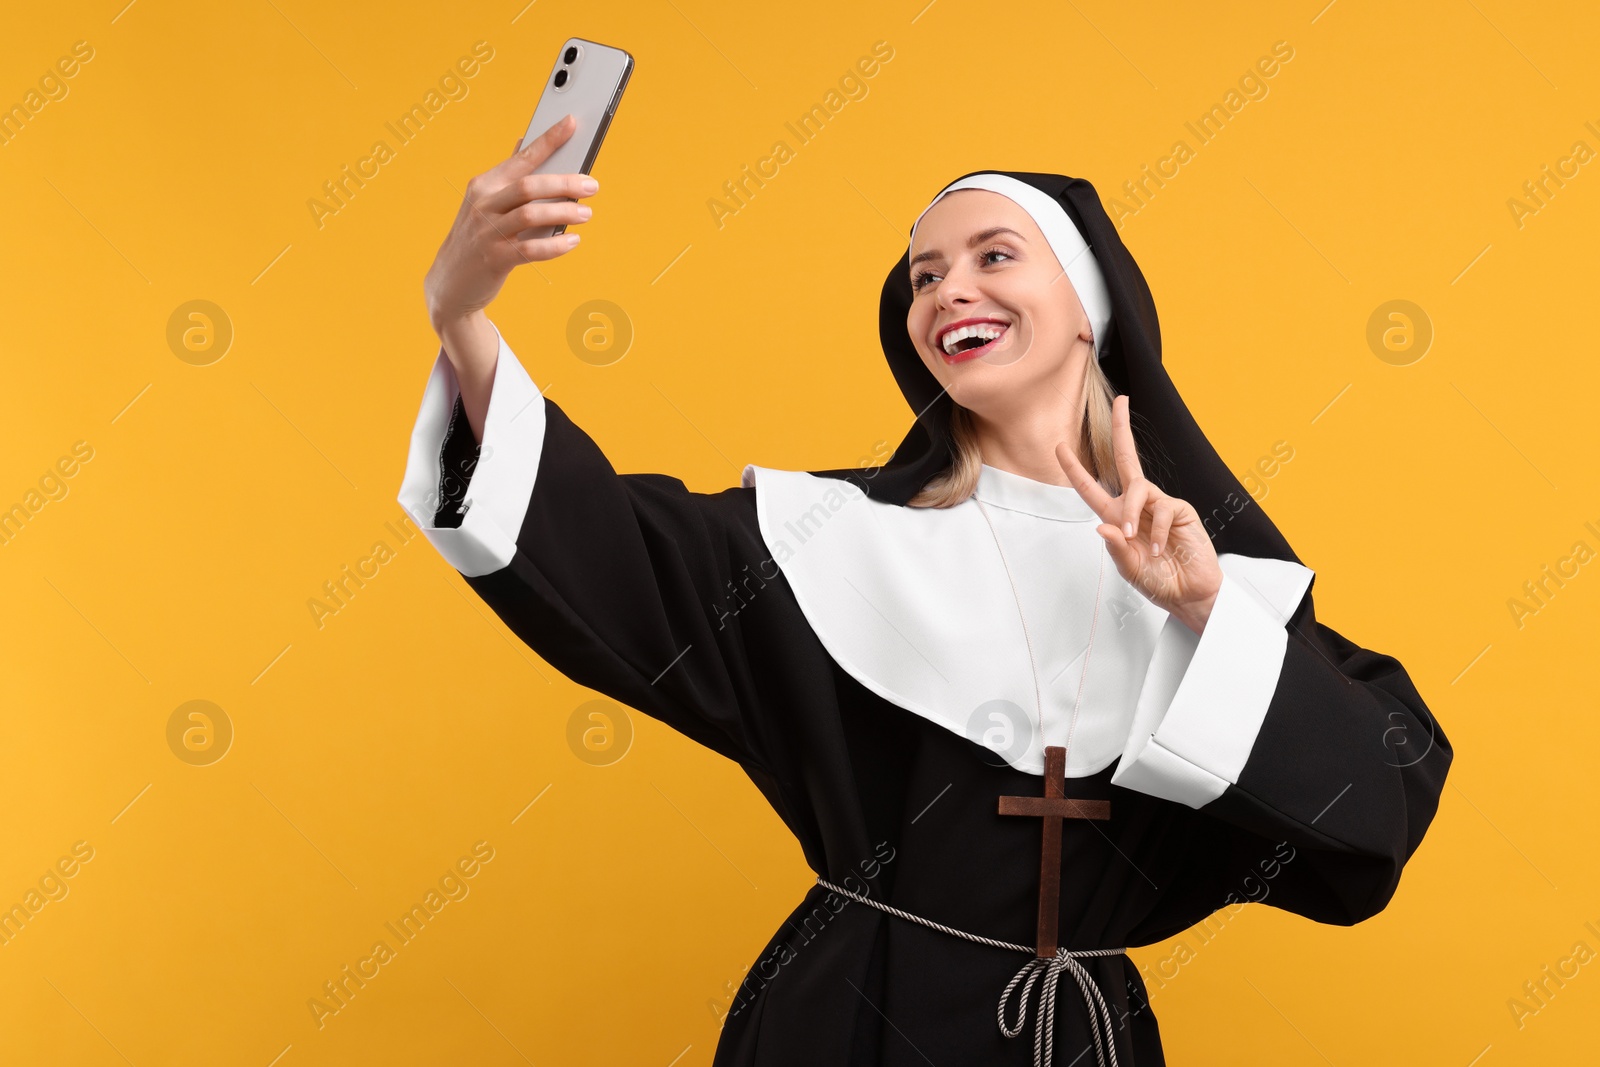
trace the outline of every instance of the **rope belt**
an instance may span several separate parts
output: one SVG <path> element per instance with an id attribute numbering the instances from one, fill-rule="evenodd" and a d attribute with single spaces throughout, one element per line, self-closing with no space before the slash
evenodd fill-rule
<path id="1" fill-rule="evenodd" d="M 1039 958 L 1034 947 L 982 937 L 929 920 L 840 887 L 819 876 L 816 883 L 840 895 L 930 928 L 988 946 L 1024 952 L 1033 957 L 1012 978 L 1001 995 L 998 1008 L 999 1028 L 1006 1038 L 1012 1038 L 1021 1034 L 1026 1024 L 1029 994 L 1038 979 L 1044 977 L 1040 989 L 1040 1008 L 1035 1017 L 1034 1040 L 1034 1067 L 1046 1067 L 1053 1062 L 1055 1003 L 1058 978 L 1064 970 L 1076 980 L 1087 1008 L 1099 1067 L 1106 1067 L 1108 1049 L 1110 1067 L 1117 1067 L 1114 1030 L 1110 1011 L 1096 982 L 1076 958 L 1124 954 L 1125 949 L 1059 950 L 1053 958 Z M 1015 1027 L 1008 1026 L 1006 1016 L 1008 1003 L 1018 983 L 1022 983 Z M 1101 1024 L 1106 1037 L 1102 1043 Z"/>

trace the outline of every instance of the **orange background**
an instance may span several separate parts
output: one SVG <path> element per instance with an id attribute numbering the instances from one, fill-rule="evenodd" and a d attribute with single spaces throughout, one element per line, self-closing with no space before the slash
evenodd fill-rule
<path id="1" fill-rule="evenodd" d="M 22 101 L 80 40 L 93 54 L 0 150 L 5 387 L 0 393 L 0 508 L 25 503 L 43 479 L 58 492 L 0 547 L 4 734 L 0 907 L 45 884 L 65 888 L 0 949 L 0 1028 L 7 1062 L 175 1064 L 709 1063 L 731 989 L 811 880 L 798 848 L 737 767 L 634 713 L 632 748 L 608 766 L 568 739 L 571 716 L 590 698 L 515 641 L 425 541 L 391 539 L 409 434 L 434 352 L 420 282 L 471 178 L 510 153 L 561 43 L 572 34 L 628 48 L 639 64 L 595 173 L 603 186 L 577 252 L 515 273 L 490 313 L 532 374 L 624 471 L 668 471 L 702 492 L 734 484 L 744 463 L 812 469 L 847 465 L 900 438 L 910 418 L 878 351 L 877 291 L 917 211 L 951 177 L 982 166 L 1086 175 L 1108 199 L 1186 140 L 1193 154 L 1122 228 L 1158 296 L 1171 374 L 1220 452 L 1241 476 L 1287 442 L 1293 458 L 1259 481 L 1266 508 L 1317 575 L 1319 618 L 1405 664 L 1458 751 L 1437 821 L 1385 913 L 1347 930 L 1259 906 L 1133 955 L 1146 971 L 1171 1063 L 1542 1065 L 1592 1056 L 1600 966 L 1584 965 L 1532 1015 L 1507 1005 L 1600 928 L 1593 665 L 1600 518 L 1591 322 L 1600 177 L 1587 159 L 1535 213 L 1507 205 L 1582 142 L 1600 149 L 1595 13 L 1586 5 L 1426 4 L 1033 5 L 812 3 L 800 8 L 710 3 L 423 5 L 108 3 L 34 6 L 0 34 L 0 106 Z M 427 927 L 321 1027 L 307 1005 L 479 841 L 493 852 Z M 568 316 L 596 298 L 621 307 L 636 334 L 624 358 L 600 367 L 567 345 Z M 225 355 L 197 367 L 168 346 L 168 319 L 188 300 L 213 301 L 234 331 Z M 234 732 L 223 759 L 195 767 L 167 739 L 175 708 L 212 701 Z M 493 54 L 413 140 L 398 147 L 385 129 L 482 40 Z M 881 40 L 894 52 L 808 145 L 786 130 Z M 1187 130 L 1282 40 L 1294 52 L 1207 144 Z M 1434 333 L 1427 352 L 1369 346 L 1368 319 L 1389 300 L 1412 301 Z M 382 539 L 394 556 L 320 629 L 306 603 Z M 308 203 L 382 138 L 395 155 L 320 228 Z M 782 138 L 794 156 L 720 227 L 708 202 Z M 1519 626 L 1507 603 L 1580 543 L 1575 575 Z M 56 883 L 46 875 L 80 840 L 93 856 Z M 57 484 L 46 475 L 82 441 L 93 454 Z"/>

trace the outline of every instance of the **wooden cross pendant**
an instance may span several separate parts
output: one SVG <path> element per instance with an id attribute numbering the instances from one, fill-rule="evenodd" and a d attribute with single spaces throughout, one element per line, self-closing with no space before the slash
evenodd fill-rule
<path id="1" fill-rule="evenodd" d="M 1061 819 L 1066 818 L 1105 820 L 1110 818 L 1110 802 L 1105 800 L 1086 800 L 1066 798 L 1064 789 L 1066 750 L 1058 746 L 1046 746 L 1045 754 L 1044 797 L 1000 796 L 998 800 L 998 814 L 1042 817 L 1042 846 L 1037 941 L 1037 958 L 1053 958 L 1057 952 L 1062 832 Z"/>

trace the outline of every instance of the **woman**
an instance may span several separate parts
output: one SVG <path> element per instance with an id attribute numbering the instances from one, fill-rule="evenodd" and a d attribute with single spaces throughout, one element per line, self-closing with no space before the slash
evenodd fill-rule
<path id="1" fill-rule="evenodd" d="M 1384 908 L 1434 815 L 1452 752 L 1398 661 L 1355 645 L 1314 618 L 1309 571 L 1207 443 L 1162 368 L 1156 314 L 1146 283 L 1087 182 L 1056 175 L 977 172 L 947 186 L 914 225 L 911 242 L 883 286 L 879 333 L 892 370 L 918 419 L 887 464 L 807 473 L 746 466 L 740 487 L 703 495 L 662 474 L 616 474 L 597 445 L 537 388 L 483 312 L 515 264 L 563 255 L 576 237 L 523 238 L 530 227 L 588 219 L 582 176 L 531 173 L 572 131 L 567 120 L 474 181 L 425 283 L 440 348 L 422 403 L 400 498 L 447 560 L 526 643 L 573 680 L 647 713 L 740 764 L 798 838 L 819 880 L 773 937 L 733 1002 L 714 1060 L 719 1065 L 1087 1062 L 1144 1067 L 1165 1062 L 1140 973 L 1122 949 L 1168 939 L 1225 906 L 1256 899 L 1325 923 L 1354 924 Z"/>

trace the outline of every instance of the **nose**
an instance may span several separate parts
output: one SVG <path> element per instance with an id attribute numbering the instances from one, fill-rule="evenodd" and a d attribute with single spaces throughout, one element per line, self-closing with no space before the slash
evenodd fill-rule
<path id="1" fill-rule="evenodd" d="M 970 303 L 980 298 L 976 285 L 976 276 L 969 266 L 958 264 L 950 267 L 943 276 L 936 290 L 936 298 L 941 307 L 952 307 Z"/>

